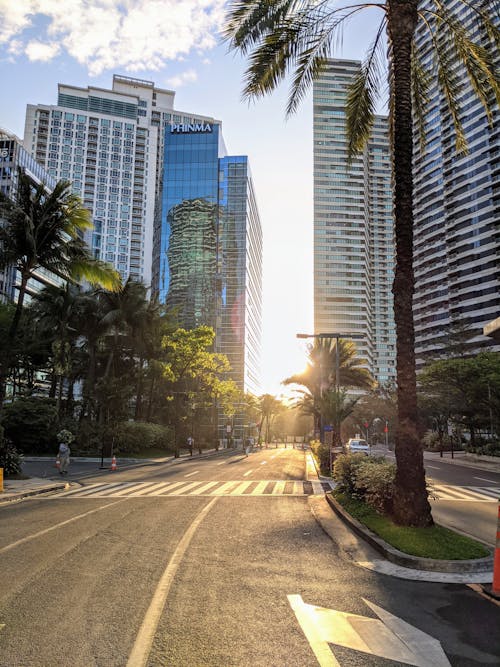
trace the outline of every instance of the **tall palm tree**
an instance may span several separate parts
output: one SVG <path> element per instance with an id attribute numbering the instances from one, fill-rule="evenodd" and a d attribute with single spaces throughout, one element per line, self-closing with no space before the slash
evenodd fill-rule
<path id="1" fill-rule="evenodd" d="M 33 309 L 41 336 L 47 337 L 51 341 L 53 373 L 54 380 L 53 385 L 55 390 L 58 383 L 56 408 L 59 416 L 63 390 L 64 380 L 71 372 L 74 350 L 79 333 L 76 326 L 81 294 L 79 287 L 71 283 L 61 286 L 48 286 L 34 296 Z"/>
<path id="2" fill-rule="evenodd" d="M 357 356 L 357 350 L 354 342 L 346 339 L 331 339 L 315 338 L 314 343 L 308 346 L 308 361 L 306 369 L 301 373 L 292 376 L 284 380 L 283 384 L 299 384 L 307 387 L 312 394 L 319 397 L 323 391 L 336 387 L 370 389 L 373 385 L 373 379 L 367 369 L 363 367 L 365 361 Z M 339 377 L 336 379 L 337 357 L 337 344 L 338 346 L 338 355 Z"/>
<path id="3" fill-rule="evenodd" d="M 20 282 L 15 313 L 8 334 L 9 344 L 14 341 L 18 329 L 28 282 L 39 268 L 44 268 L 70 281 L 83 279 L 113 289 L 121 282 L 118 273 L 108 265 L 93 258 L 81 237 L 83 232 L 92 227 L 89 212 L 83 207 L 79 198 L 71 192 L 71 184 L 66 181 L 59 181 L 50 193 L 43 183 L 36 185 L 23 170 L 19 170 L 16 188 L 11 198 L 0 192 L 0 269 L 12 266 L 16 268 L 20 276 Z M 10 363 L 9 345 L 0 359 L 0 408 L 4 397 L 6 376 Z"/>
<path id="4" fill-rule="evenodd" d="M 460 8 L 472 13 L 476 20 L 470 31 L 459 18 L 459 11 L 448 9 L 444 0 L 374 0 L 349 4 L 334 0 L 234 0 L 229 9 L 225 33 L 233 49 L 250 56 L 245 78 L 244 96 L 252 99 L 269 93 L 293 70 L 293 77 L 287 112 L 293 112 L 312 82 L 341 43 L 344 25 L 362 10 L 379 12 L 380 20 L 375 26 L 374 40 L 351 86 L 348 98 L 346 127 L 351 156 L 365 146 L 373 124 L 376 106 L 386 71 L 389 84 L 396 250 L 395 277 L 393 287 L 397 340 L 398 428 L 396 435 L 396 452 L 397 469 L 394 491 L 394 519 L 401 524 L 419 526 L 433 525 L 425 484 L 425 474 L 418 430 L 413 316 L 412 307 L 414 289 L 413 260 L 413 197 L 412 170 L 413 134 L 416 128 L 420 133 L 423 146 L 425 139 L 424 113 L 431 79 L 437 79 L 455 127 L 457 150 L 464 151 L 465 141 L 461 121 L 462 83 L 457 72 L 463 71 L 484 106 L 491 122 L 490 99 L 500 102 L 500 87 L 495 61 L 500 41 L 497 0 L 459 0 Z M 418 52 L 415 42 L 417 30 L 429 33 L 433 51 L 431 59 Z"/>

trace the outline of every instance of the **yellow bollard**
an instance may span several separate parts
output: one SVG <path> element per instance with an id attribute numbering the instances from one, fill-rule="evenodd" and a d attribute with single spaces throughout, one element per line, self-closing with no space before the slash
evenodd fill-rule
<path id="1" fill-rule="evenodd" d="M 4 488 L 3 487 L 3 468 L 0 467 L 0 493 L 3 492 Z"/>

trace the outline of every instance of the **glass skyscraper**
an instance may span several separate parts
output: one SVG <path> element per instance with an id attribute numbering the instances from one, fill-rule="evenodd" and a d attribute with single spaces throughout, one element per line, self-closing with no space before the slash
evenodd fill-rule
<path id="1" fill-rule="evenodd" d="M 364 153 L 348 161 L 348 148 L 345 128 L 347 88 L 361 63 L 354 61 L 330 60 L 313 85 L 314 121 L 314 333 L 342 333 L 363 334 L 363 339 L 356 342 L 359 355 L 367 360 L 368 368 L 380 383 L 395 380 L 395 329 L 391 288 L 393 279 L 394 256 L 391 169 L 387 117 L 376 116 L 372 133 Z"/>
<path id="2" fill-rule="evenodd" d="M 180 326 L 188 328 L 203 325 L 212 326 L 216 333 L 216 350 L 227 355 L 232 369 L 231 375 L 241 389 L 256 394 L 260 392 L 260 361 L 262 298 L 262 232 L 247 158 L 243 156 L 227 156 L 219 123 L 168 124 L 165 133 L 163 183 L 161 202 L 156 219 L 154 239 L 152 290 L 161 302 L 176 310 Z"/>
<path id="3" fill-rule="evenodd" d="M 500 346 L 483 334 L 483 327 L 498 316 L 500 309 L 500 110 L 493 99 L 492 124 L 462 71 L 459 76 L 462 87 L 460 94 L 463 111 L 462 120 L 469 151 L 466 155 L 458 154 L 455 148 L 455 132 L 445 104 L 436 82 L 431 83 L 430 98 L 426 111 L 427 146 L 423 152 L 416 137 L 414 148 L 414 206 L 415 220 L 414 267 L 416 284 L 414 306 L 417 365 L 421 368 L 427 360 L 445 351 L 450 330 L 455 325 L 467 328 L 472 335 L 468 345 L 472 352 L 484 348 L 500 350 Z M 455 0 L 449 0 L 447 7 L 463 25 L 472 29 L 488 50 L 493 48 L 486 34 L 481 35 L 475 27 L 475 9 Z M 420 58 L 425 62 L 431 60 L 434 47 L 426 30 L 416 35 Z"/>

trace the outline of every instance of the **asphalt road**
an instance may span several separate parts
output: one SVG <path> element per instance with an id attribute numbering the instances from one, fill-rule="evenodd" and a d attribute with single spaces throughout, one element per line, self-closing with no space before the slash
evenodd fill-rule
<path id="1" fill-rule="evenodd" d="M 240 454 L 228 454 L 172 465 L 136 466 L 111 473 L 84 471 L 81 486 L 74 485 L 71 490 L 0 507 L 0 628 L 0 667 L 301 667 L 420 665 L 475 667 L 500 664 L 500 607 L 463 585 L 434 584 L 393 579 L 355 566 L 320 528 L 310 512 L 308 498 L 315 489 L 305 484 L 304 453 L 283 449 L 257 452 L 244 459 Z"/>

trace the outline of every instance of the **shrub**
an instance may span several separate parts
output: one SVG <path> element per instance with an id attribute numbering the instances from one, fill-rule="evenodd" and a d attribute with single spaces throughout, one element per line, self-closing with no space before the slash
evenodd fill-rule
<path id="1" fill-rule="evenodd" d="M 357 467 L 356 472 L 355 481 L 356 495 L 362 499 L 380 513 L 389 515 L 392 509 L 393 485 L 396 472 L 396 468 L 395 464 L 373 460 L 366 460 Z"/>
<path id="2" fill-rule="evenodd" d="M 29 397 L 31 398 L 20 398 L 9 404 L 4 405 L 2 423 L 6 436 L 13 444 L 17 450 L 23 453 L 41 454 L 57 450 L 57 415 L 55 401 L 51 399 Z"/>
<path id="3" fill-rule="evenodd" d="M 339 490 L 353 496 L 356 491 L 356 485 L 357 471 L 360 465 L 367 461 L 366 455 L 359 453 L 353 454 L 344 454 L 338 455 L 334 463 L 333 470 L 333 478 L 337 485 Z"/>
<path id="4" fill-rule="evenodd" d="M 107 437 L 113 438 L 113 451 L 120 454 L 129 454 L 138 453 L 146 449 L 162 449 L 166 451 L 173 451 L 174 446 L 172 430 L 168 427 L 157 424 L 144 422 L 122 422 L 117 424 L 109 430 Z"/>
<path id="5" fill-rule="evenodd" d="M 311 450 L 317 461 L 319 465 L 321 473 L 328 475 L 332 473 L 329 469 L 330 465 L 330 454 L 328 445 L 324 444 L 325 443 L 321 444 L 319 440 L 312 440 L 310 444 Z"/>
<path id="6" fill-rule="evenodd" d="M 4 430 L 0 424 L 0 468 L 3 468 L 5 476 L 20 475 L 22 468 L 22 457 L 16 449 L 4 436 Z"/>

